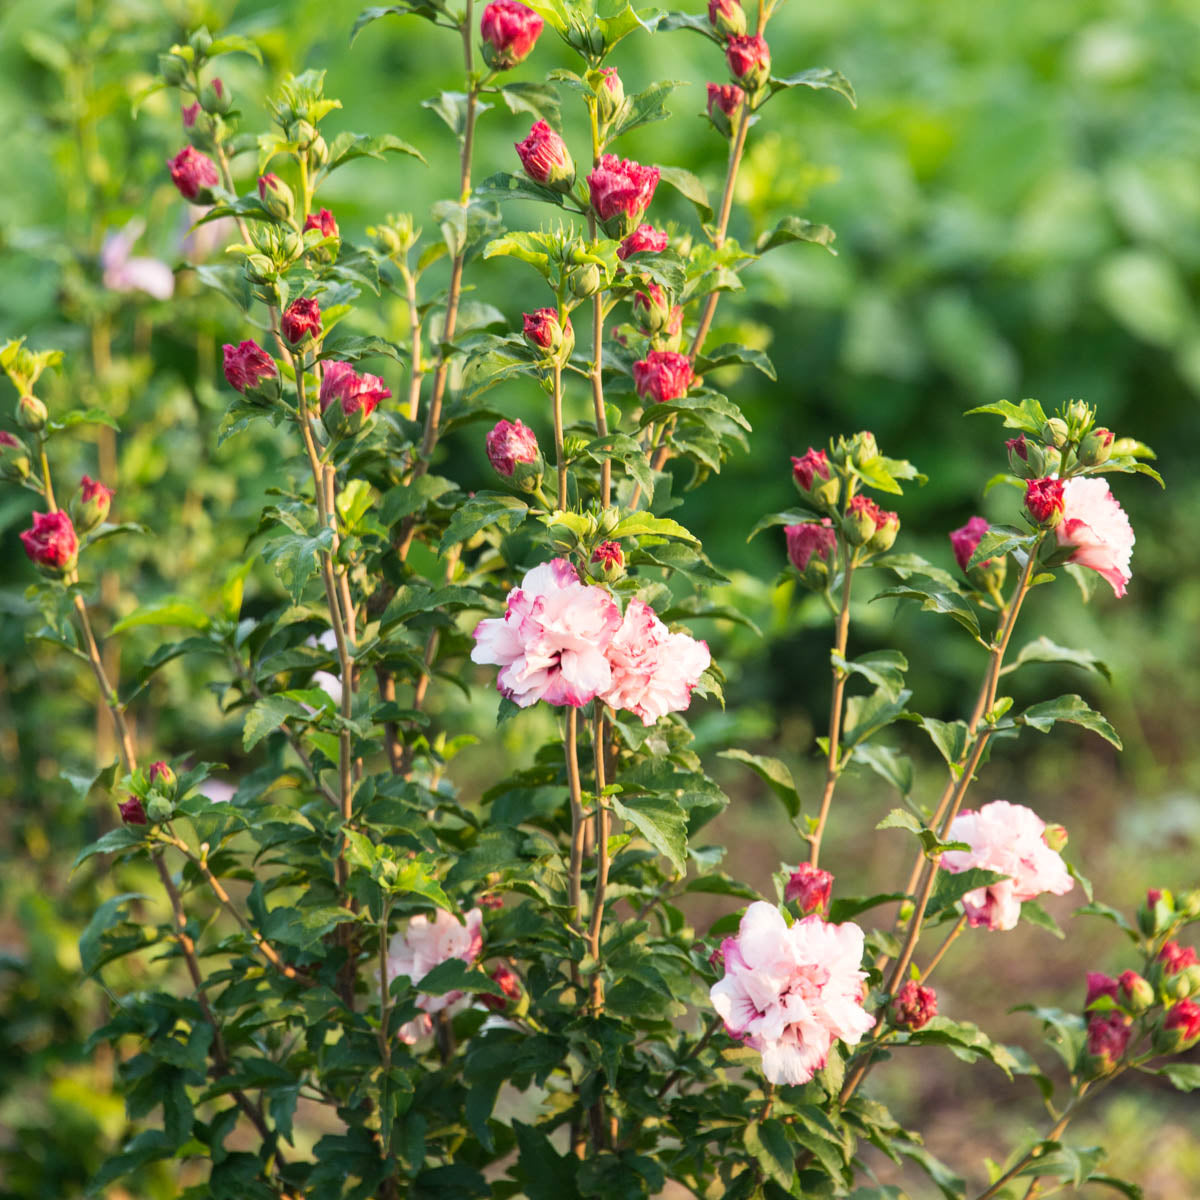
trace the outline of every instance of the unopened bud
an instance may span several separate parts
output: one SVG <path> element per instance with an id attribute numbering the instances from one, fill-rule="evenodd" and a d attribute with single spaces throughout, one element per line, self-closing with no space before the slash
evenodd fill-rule
<path id="1" fill-rule="evenodd" d="M 20 397 L 16 411 L 16 420 L 21 427 L 28 432 L 35 433 L 41 432 L 45 428 L 48 418 L 47 408 L 41 400 L 29 393 Z"/>
<path id="2" fill-rule="evenodd" d="M 22 482 L 29 477 L 31 467 L 28 449 L 22 441 L 6 431 L 0 431 L 0 476 L 13 482 Z"/>
<path id="3" fill-rule="evenodd" d="M 882 514 L 875 502 L 862 494 L 851 497 L 847 511 L 842 520 L 842 531 L 848 543 L 853 546 L 862 546 L 871 541 L 875 534 Z"/>
<path id="4" fill-rule="evenodd" d="M 575 298 L 584 299 L 597 293 L 601 286 L 601 277 L 598 265 L 594 263 L 583 263 L 570 269 L 566 275 L 567 284 Z"/>
<path id="5" fill-rule="evenodd" d="M 745 35 L 747 28 L 747 20 L 745 12 L 739 0 L 708 0 L 708 14 L 710 25 L 720 38 Z"/>
<path id="6" fill-rule="evenodd" d="M 1123 1007 L 1136 1014 L 1143 1012 L 1151 1007 L 1155 1002 L 1155 992 L 1150 982 L 1133 970 L 1126 970 L 1119 978 L 1118 998 Z"/>
<path id="7" fill-rule="evenodd" d="M 1064 509 L 1063 482 L 1054 478 L 1030 479 L 1026 485 L 1025 508 L 1031 520 L 1036 524 L 1047 529 L 1053 528 L 1061 522 Z"/>
<path id="8" fill-rule="evenodd" d="M 900 521 L 897 513 L 879 510 L 876 514 L 876 529 L 866 545 L 866 551 L 871 554 L 883 553 L 890 549 L 895 542 L 900 526 Z"/>
<path id="9" fill-rule="evenodd" d="M 840 495 L 841 482 L 839 477 L 832 472 L 826 452 L 810 447 L 802 457 L 792 456 L 793 481 L 800 495 L 815 508 L 830 511 L 834 510 Z"/>
<path id="10" fill-rule="evenodd" d="M 601 77 L 593 84 L 597 102 L 597 114 L 601 125 L 611 124 L 620 114 L 625 104 L 625 90 L 616 68 L 603 68 L 597 74 Z"/>
<path id="11" fill-rule="evenodd" d="M 625 563 L 623 551 L 619 543 L 614 541 L 605 541 L 596 546 L 590 558 L 589 572 L 594 579 L 610 584 L 615 582 L 625 574 Z"/>
<path id="12" fill-rule="evenodd" d="M 200 91 L 199 102 L 206 113 L 224 115 L 232 109 L 232 95 L 221 79 L 215 77 Z"/>
<path id="13" fill-rule="evenodd" d="M 126 801 L 117 803 L 122 821 L 126 824 L 147 825 L 147 816 L 142 802 L 136 795 L 130 795 Z"/>
<path id="14" fill-rule="evenodd" d="M 900 988 L 892 1004 L 891 1015 L 893 1024 L 899 1028 L 911 1030 L 919 1030 L 937 1015 L 938 1009 L 936 992 L 932 988 L 921 985 L 910 979 Z"/>
<path id="15" fill-rule="evenodd" d="M 1182 1052 L 1190 1048 L 1200 1041 L 1200 1006 L 1190 1000 L 1182 1000 L 1167 1011 L 1160 1026 L 1155 1030 L 1152 1039 L 1153 1050 L 1161 1054 L 1170 1054 Z"/>
<path id="16" fill-rule="evenodd" d="M 267 173 L 258 179 L 258 194 L 265 210 L 274 217 L 280 220 L 290 220 L 294 211 L 294 196 L 289 186 L 274 173 Z"/>
<path id="17" fill-rule="evenodd" d="M 1061 450 L 1070 441 L 1070 433 L 1067 423 L 1060 418 L 1055 417 L 1048 420 L 1042 429 L 1041 435 L 1044 442 Z"/>
<path id="18" fill-rule="evenodd" d="M 77 533 L 87 533 L 99 526 L 108 516 L 114 491 L 103 484 L 84 475 L 81 481 L 80 489 L 72 499 L 70 505 L 70 514 Z"/>
<path id="19" fill-rule="evenodd" d="M 174 805 L 173 800 L 166 797 L 157 792 L 153 792 L 147 799 L 145 807 L 146 814 L 150 821 L 156 824 L 170 820 L 174 813 Z"/>
<path id="20" fill-rule="evenodd" d="M 157 788 L 167 794 L 173 794 L 176 789 L 178 781 L 176 774 L 169 764 L 161 760 L 153 763 L 149 769 L 148 778 L 151 788 Z"/>
<path id="21" fill-rule="evenodd" d="M 1046 846 L 1053 851 L 1060 852 L 1068 843 L 1068 832 L 1062 824 L 1052 824 L 1045 827 L 1042 834 L 1042 839 Z"/>
<path id="22" fill-rule="evenodd" d="M 1078 450 L 1078 457 L 1081 464 L 1086 467 L 1093 467 L 1101 465 L 1107 461 L 1111 455 L 1114 438 L 1112 431 L 1102 427 L 1098 427 L 1091 430 L 1081 441 Z"/>
<path id="23" fill-rule="evenodd" d="M 1151 889 L 1147 892 L 1145 904 L 1138 910 L 1137 919 L 1139 930 L 1147 937 L 1152 937 L 1168 929 L 1175 918 L 1175 908 L 1171 891 L 1163 889 Z"/>
<path id="24" fill-rule="evenodd" d="M 173 53 L 159 55 L 158 62 L 159 72 L 165 82 L 170 86 L 178 86 L 184 82 L 189 72 L 189 65 L 184 59 Z"/>

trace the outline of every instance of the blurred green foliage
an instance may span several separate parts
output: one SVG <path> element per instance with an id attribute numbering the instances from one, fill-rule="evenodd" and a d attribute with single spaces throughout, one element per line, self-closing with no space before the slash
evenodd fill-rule
<path id="1" fill-rule="evenodd" d="M 837 5 L 793 5 L 776 22 L 775 61 L 838 67 L 856 84 L 857 113 L 829 95 L 782 95 L 753 145 L 737 196 L 752 222 L 732 229 L 744 245 L 787 211 L 833 226 L 837 258 L 805 245 L 774 253 L 747 275 L 750 303 L 721 309 L 713 341 L 741 340 L 771 353 L 780 382 L 746 371 L 732 386 L 755 428 L 752 455 L 735 461 L 684 510 L 717 563 L 734 573 L 729 598 L 773 634 L 769 658 L 747 632 L 715 632 L 745 653 L 727 691 L 731 713 L 708 716 L 710 738 L 732 722 L 802 759 L 827 698 L 827 640 L 817 608 L 768 585 L 784 559 L 778 530 L 744 543 L 757 516 L 792 503 L 787 456 L 854 428 L 872 428 L 889 454 L 914 460 L 932 479 L 899 510 L 915 549 L 950 566 L 945 533 L 974 512 L 1011 520 L 1017 494 L 983 487 L 1006 463 L 994 420 L 958 420 L 963 409 L 1001 397 L 1087 398 L 1107 425 L 1154 445 L 1170 491 L 1123 479 L 1116 489 L 1139 534 L 1129 598 L 1031 610 L 1031 621 L 1058 640 L 1104 648 L 1117 682 L 1101 699 L 1128 747 L 1120 765 L 1077 740 L 1030 776 L 1018 765 L 1000 774 L 1013 790 L 1053 792 L 1061 803 L 1046 819 L 1076 820 L 1091 803 L 1090 872 L 1109 875 L 1128 904 L 1150 861 L 1193 876 L 1200 826 L 1199 773 L 1192 732 L 1200 701 L 1200 541 L 1182 534 L 1200 520 L 1200 479 L 1191 468 L 1200 429 L 1200 113 L 1200 10 L 1190 0 L 985 0 L 975 6 L 850 0 Z M 420 100 L 446 85 L 429 29 L 396 19 L 375 23 L 348 45 L 356 7 L 315 0 L 10 0 L 0 8 L 0 116 L 7 178 L 0 198 L 0 334 L 66 348 L 68 365 L 48 389 L 105 406 L 123 425 L 119 439 L 89 427 L 77 441 L 75 471 L 113 469 L 122 519 L 145 522 L 154 536 L 117 542 L 102 600 L 115 618 L 155 593 L 209 597 L 248 550 L 229 534 L 257 512 L 279 456 L 267 431 L 219 447 L 219 344 L 245 335 L 185 270 L 171 302 L 104 290 L 98 258 L 104 237 L 138 215 L 148 223 L 138 251 L 179 265 L 186 220 L 163 163 L 181 144 L 177 113 L 162 92 L 131 113 L 163 48 L 201 22 L 254 37 L 267 59 L 226 58 L 222 73 L 248 109 L 287 70 L 327 68 L 327 92 L 344 101 L 330 128 L 399 133 L 430 160 L 356 163 L 335 176 L 325 197 L 343 227 L 358 231 L 398 208 L 420 214 L 450 190 L 453 150 Z M 89 681 L 52 653 L 29 655 L 23 587 L 32 577 L 16 540 L 34 498 L 7 491 L 0 505 L 0 720 L 2 829 L 0 851 L 0 1196 L 71 1196 L 126 1128 L 103 1063 L 82 1046 L 102 1007 L 99 989 L 79 986 L 76 938 L 108 884 L 92 871 L 68 874 L 71 853 L 113 819 L 62 780 L 106 755 L 108 727 L 95 719 Z M 670 46 L 675 121 L 638 130 L 623 152 L 683 166 L 717 185 L 726 144 L 701 122 L 704 84 L 720 67 L 708 42 L 680 33 L 630 39 L 629 91 L 664 73 L 657 56 Z M 161 673 L 153 699 L 157 744 L 237 767 L 239 751 L 216 705 L 204 697 L 204 663 Z M 924 711 L 957 712 L 977 658 L 954 628 L 864 603 L 854 636 L 931 647 L 941 667 L 916 701 Z M 510 168 L 529 117 L 494 110 L 484 117 L 477 178 Z M 530 279 L 519 264 L 493 271 L 482 298 L 519 321 Z M 441 453 L 485 471 L 480 438 L 471 430 L 447 440 Z M 394 299 L 379 305 L 366 332 L 403 335 L 404 310 Z M 497 401 L 525 417 L 539 397 L 512 390 Z M 680 226 L 695 218 L 674 194 L 662 206 Z M 1117 1142 L 1136 1178 L 1143 1147 Z M 568 65 L 548 38 L 539 64 Z M 164 1179 L 144 1178 L 144 1195 L 170 1195 Z M 1179 1169 L 1196 1181 L 1194 1154 L 1185 1145 Z M 1138 846 L 1137 873 L 1113 843 Z"/>

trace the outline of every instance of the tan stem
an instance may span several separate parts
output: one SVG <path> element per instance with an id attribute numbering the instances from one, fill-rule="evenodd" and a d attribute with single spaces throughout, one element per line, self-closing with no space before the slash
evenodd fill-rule
<path id="1" fill-rule="evenodd" d="M 919 982 L 924 985 L 932 973 L 942 960 L 952 944 L 959 937 L 966 925 L 968 919 L 965 914 L 958 920 L 920 976 Z"/>
<path id="2" fill-rule="evenodd" d="M 841 767 L 840 741 L 845 688 L 849 672 L 836 663 L 833 667 L 833 683 L 825 779 L 817 823 L 810 838 L 810 863 L 814 868 L 818 865 L 822 840 Z M 840 538 L 842 559 L 845 566 L 840 610 L 836 630 L 835 649 L 838 657 L 844 661 L 847 648 L 853 573 L 855 568 L 854 551 Z"/>
<path id="3" fill-rule="evenodd" d="M 590 991 L 590 999 L 593 1015 L 600 1015 L 604 1008 L 604 988 L 601 968 L 601 938 L 610 861 L 608 848 L 609 830 L 609 813 L 604 792 L 606 785 L 604 739 L 604 717 L 600 702 L 596 700 L 596 711 L 593 723 L 593 743 L 595 755 L 596 794 L 595 827 L 597 862 L 597 873 L 588 939 L 589 950 L 595 964 Z"/>
<path id="4" fill-rule="evenodd" d="M 553 418 L 558 494 L 557 506 L 561 511 L 568 507 L 567 488 L 567 469 L 565 459 L 563 430 L 561 365 L 556 359 L 552 373 L 552 389 Z"/>
<path id="5" fill-rule="evenodd" d="M 567 710 L 564 749 L 572 819 L 572 829 L 569 874 L 569 901 L 572 925 L 577 928 L 581 926 L 582 916 L 582 868 L 584 853 L 584 842 L 583 833 L 585 825 L 578 759 L 578 714 L 575 708 L 569 706 Z M 578 986 L 579 980 L 578 964 L 573 962 L 571 970 L 573 982 Z"/>

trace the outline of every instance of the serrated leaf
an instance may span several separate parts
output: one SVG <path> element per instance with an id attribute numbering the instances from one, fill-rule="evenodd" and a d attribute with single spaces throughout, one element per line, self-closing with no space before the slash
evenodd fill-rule
<path id="1" fill-rule="evenodd" d="M 965 415 L 987 414 L 1003 416 L 1005 427 L 1020 430 L 1039 439 L 1047 419 L 1039 401 L 1032 399 L 1025 399 L 1018 405 L 1005 400 L 973 408 L 967 411 Z"/>
<path id="2" fill-rule="evenodd" d="M 673 167 L 659 167 L 660 181 L 666 183 L 677 190 L 695 206 L 703 222 L 710 222 L 713 217 L 713 212 L 707 191 L 703 184 L 694 174 L 681 168 Z"/>
<path id="3" fill-rule="evenodd" d="M 842 747 L 851 747 L 866 740 L 876 732 L 898 719 L 905 710 L 905 704 L 912 694 L 910 690 L 883 688 L 868 696 L 853 696 L 846 699 Z"/>
<path id="4" fill-rule="evenodd" d="M 374 135 L 353 133 L 347 131 L 337 135 L 329 146 L 329 161 L 320 174 L 324 176 L 341 166 L 358 158 L 369 157 L 382 160 L 389 153 L 401 153 L 417 159 L 422 163 L 426 162 L 424 156 L 412 145 L 391 134 Z"/>
<path id="5" fill-rule="evenodd" d="M 922 610 L 948 615 L 977 638 L 980 636 L 980 626 L 974 611 L 960 593 L 909 584 L 903 586 L 886 589 L 872 598 L 872 602 L 888 598 L 919 601 Z"/>
<path id="6" fill-rule="evenodd" d="M 853 107 L 857 106 L 855 92 L 848 79 L 839 72 L 830 68 L 812 68 L 783 78 L 771 77 L 768 85 L 772 92 L 802 86 L 820 90 L 829 89 L 843 96 Z"/>
<path id="7" fill-rule="evenodd" d="M 301 702 L 281 695 L 270 695 L 256 702 L 246 715 L 243 727 L 243 748 L 249 751 L 264 738 L 279 728 L 290 718 L 307 718 L 311 715 Z"/>
<path id="8" fill-rule="evenodd" d="M 790 1188 L 795 1172 L 795 1150 L 791 1145 L 785 1128 L 779 1120 L 771 1119 L 766 1121 L 753 1121 L 746 1126 L 744 1136 L 745 1149 L 753 1157 L 767 1177 L 774 1180 L 783 1188 Z"/>
<path id="9" fill-rule="evenodd" d="M 1024 724 L 1041 732 L 1048 732 L 1055 723 L 1062 721 L 1079 725 L 1096 733 L 1118 749 L 1122 749 L 1122 743 L 1115 730 L 1101 714 L 1092 709 L 1077 694 L 1071 694 L 1031 706 L 1016 718 L 1017 724 Z"/>
<path id="10" fill-rule="evenodd" d="M 832 247 L 837 234 L 827 225 L 819 225 L 813 221 L 808 221 L 801 217 L 785 217 L 772 229 L 762 235 L 754 245 L 755 252 L 762 255 L 778 246 L 785 246 L 792 242 L 810 242 L 816 246 L 823 246 L 835 257 L 838 252 Z"/>
<path id="11" fill-rule="evenodd" d="M 513 497 L 496 493 L 485 493 L 481 492 L 467 501 L 456 510 L 439 544 L 439 555 L 444 553 L 450 547 L 467 540 L 486 528 L 497 526 L 505 533 L 512 532 L 524 519 L 529 510 L 528 505 Z"/>
<path id="12" fill-rule="evenodd" d="M 680 875 L 686 873 L 687 841 L 687 815 L 681 806 L 672 798 L 662 793 L 647 793 L 640 795 L 625 794 L 623 799 L 613 795 L 609 801 L 615 814 L 635 827 L 654 848 L 667 857 Z"/>
<path id="13" fill-rule="evenodd" d="M 981 565 L 984 561 L 994 558 L 1000 558 L 1017 549 L 1027 549 L 1037 540 L 1038 534 L 1026 534 L 1018 530 L 1002 527 L 993 527 L 981 538 L 968 563 L 968 569 Z"/>
<path id="14" fill-rule="evenodd" d="M 698 355 L 694 361 L 694 366 L 698 375 L 708 371 L 731 365 L 743 365 L 752 366 L 773 381 L 777 379 L 776 371 L 769 357 L 762 351 L 731 343 L 722 345 L 703 355 Z"/>
<path id="15" fill-rule="evenodd" d="M 790 770 L 780 759 L 754 755 L 740 749 L 732 749 L 720 752 L 719 757 L 743 763 L 756 773 L 780 799 L 791 818 L 795 820 L 801 815 L 802 804 Z"/>
<path id="16" fill-rule="evenodd" d="M 1088 670 L 1092 670 L 1104 677 L 1108 682 L 1112 682 L 1111 671 L 1105 663 L 1088 651 L 1071 649 L 1060 645 L 1043 635 L 1023 647 L 1015 660 L 1002 669 L 1002 675 L 1016 670 L 1027 663 L 1049 663 L 1064 662 Z"/>

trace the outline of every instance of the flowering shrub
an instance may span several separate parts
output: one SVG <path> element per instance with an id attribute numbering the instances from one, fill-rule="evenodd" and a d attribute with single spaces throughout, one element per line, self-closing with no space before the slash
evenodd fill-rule
<path id="1" fill-rule="evenodd" d="M 854 93 L 830 68 L 774 76 L 763 5 L 753 33 L 737 0 L 712 0 L 707 18 L 503 0 L 458 15 L 435 1 L 366 10 L 355 33 L 386 17 L 422 18 L 461 35 L 464 89 L 431 101 L 460 147 L 458 193 L 435 207 L 436 233 L 423 237 L 410 214 L 381 219 L 368 245 L 355 244 L 317 197 L 329 175 L 355 158 L 421 154 L 394 135 L 322 134 L 334 106 L 317 71 L 289 79 L 270 103 L 274 128 L 253 135 L 211 63 L 254 44 L 199 32 L 161 57 L 162 82 L 180 90 L 184 146 L 168 165 L 181 197 L 238 226 L 233 264 L 205 274 L 242 305 L 252 337 L 224 346 L 228 438 L 266 420 L 289 440 L 293 476 L 251 527 L 277 588 L 250 614 L 236 579 L 214 611 L 187 610 L 188 638 L 162 646 L 126 687 L 93 628 L 91 585 L 108 538 L 138 530 L 109 522 L 115 481 L 84 478 L 68 512 L 57 500 L 50 452 L 81 414 L 49 412 L 34 388 L 58 356 L 9 342 L 0 360 L 18 395 L 15 432 L 2 438 L 4 474 L 43 504 L 21 541 L 45 577 L 36 592 L 51 639 L 88 665 L 116 730 L 120 758 L 97 776 L 120 823 L 78 856 L 149 860 L 166 894 L 171 919 L 151 928 L 123 894 L 100 907 L 80 949 L 90 975 L 129 955 L 183 960 L 184 984 L 163 973 L 115 1001 L 102 1035 L 120 1052 L 130 1116 L 157 1114 L 97 1175 L 96 1189 L 156 1159 L 207 1158 L 209 1196 L 652 1196 L 673 1180 L 699 1195 L 893 1195 L 868 1183 L 859 1144 L 918 1163 L 949 1197 L 966 1188 L 869 1094 L 869 1075 L 900 1047 L 937 1045 L 1036 1081 L 1053 1105 L 1049 1133 L 995 1169 L 980 1199 L 1036 1191 L 1038 1179 L 1104 1180 L 1097 1154 L 1060 1145 L 1078 1105 L 1124 1071 L 1139 1068 L 1194 1087 L 1195 1069 L 1168 1059 L 1200 1040 L 1200 967 L 1179 934 L 1200 916 L 1200 895 L 1152 892 L 1134 922 L 1091 899 L 1091 885 L 1061 857 L 1066 832 L 1005 801 L 963 806 L 991 751 L 1024 732 L 1072 722 L 1120 746 L 1108 721 L 1073 694 L 1016 710 L 1000 681 L 1027 662 L 1097 663 L 1041 637 L 1008 654 L 1027 594 L 1064 573 L 1107 580 L 1118 598 L 1129 584 L 1133 532 L 1100 473 L 1150 473 L 1145 446 L 1102 429 L 1079 401 L 1048 417 L 1036 400 L 982 406 L 1020 435 L 1008 444 L 1014 525 L 973 520 L 949 536 L 958 576 L 898 547 L 901 506 L 904 486 L 923 478 L 863 431 L 791 459 L 801 508 L 763 516 L 751 533 L 783 525 L 792 582 L 823 597 L 833 618 L 832 699 L 820 796 L 807 805 L 783 762 L 728 748 L 780 797 L 809 861 L 784 868 L 769 899 L 720 869 L 723 850 L 700 839 L 730 799 L 704 771 L 685 717 L 696 697 L 721 698 L 722 672 L 693 623 L 730 615 L 708 601 L 722 577 L 678 515 L 677 483 L 702 484 L 752 432 L 735 399 L 715 389 L 734 367 L 774 371 L 761 350 L 707 343 L 719 303 L 760 256 L 794 242 L 829 247 L 831 230 L 789 215 L 749 250 L 728 235 L 736 183 L 751 128 L 787 88 Z M 1025 919 L 1057 931 L 1036 896 L 1078 888 L 1135 943 L 1139 969 L 1093 983 L 1077 1013 L 1035 1008 L 1068 1072 L 1065 1085 L 958 1014 L 943 1014 L 928 978 L 959 936 L 992 936 Z M 736 82 L 712 86 L 707 118 L 730 149 L 719 204 L 687 171 L 625 159 L 610 149 L 627 132 L 665 116 L 666 84 L 628 95 L 608 56 L 638 28 L 662 39 L 687 29 L 710 39 Z M 894 650 L 849 657 L 854 581 L 881 571 L 878 595 L 951 617 L 984 653 L 979 698 L 967 719 L 949 723 L 911 711 L 907 660 Z M 167 661 L 196 654 L 223 663 L 219 691 L 255 764 L 224 803 L 203 790 L 212 764 L 156 759 L 129 718 L 142 684 Z M 821 857 L 840 779 L 852 765 L 874 772 L 900 801 L 878 828 L 912 837 L 908 880 L 868 897 L 843 896 Z M 524 767 L 471 796 L 455 785 L 455 742 L 431 696 L 451 685 L 497 690 L 498 721 L 524 722 L 544 702 L 558 732 Z M 536 117 L 508 172 L 476 182 L 471 159 L 478 121 L 499 104 Z M 470 276 L 498 257 L 523 265 L 529 283 L 503 334 L 463 302 Z M 921 728 L 947 765 L 940 797 L 915 795 L 911 764 L 879 735 L 903 719 Z M 551 478 L 534 429 L 488 408 L 487 390 L 510 379 L 543 396 Z M 344 331 L 386 285 L 407 305 L 408 343 Z M 550 30 L 581 59 L 547 85 L 508 78 Z M 495 471 L 494 491 L 442 452 L 446 433 L 471 429 Z M 697 935 L 678 905 L 695 892 L 728 898 L 727 916 Z M 661 184 L 696 206 L 699 228 L 658 227 Z M 573 155 L 559 129 L 562 100 L 582 107 L 591 139 Z M 508 226 L 511 198 L 556 209 L 537 232 Z M 149 603 L 109 631 L 182 622 Z M 924 937 L 950 927 L 932 954 Z"/>

